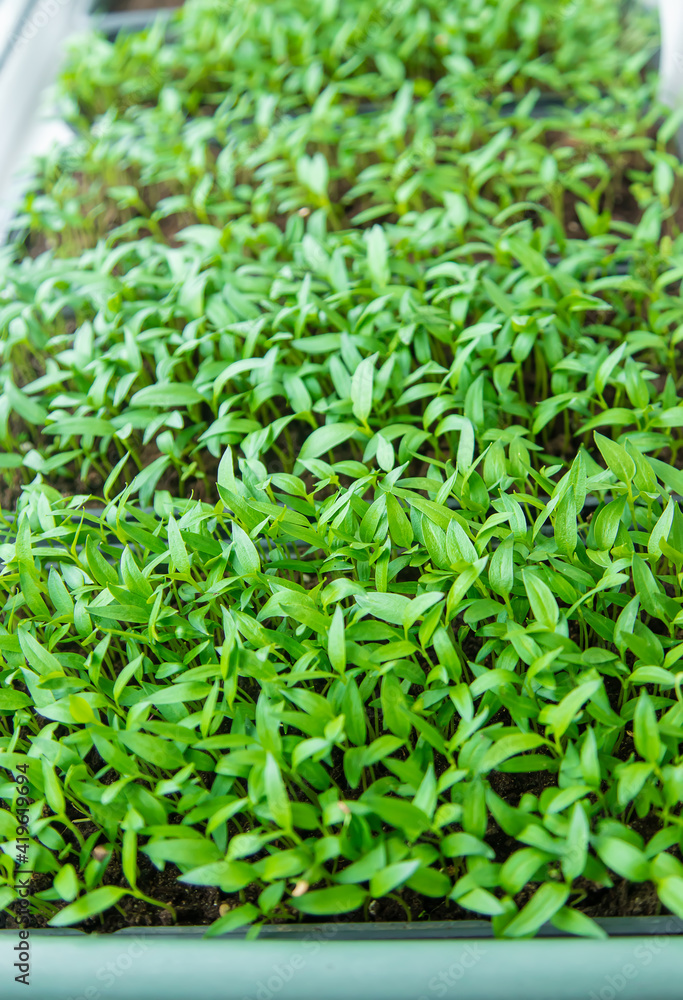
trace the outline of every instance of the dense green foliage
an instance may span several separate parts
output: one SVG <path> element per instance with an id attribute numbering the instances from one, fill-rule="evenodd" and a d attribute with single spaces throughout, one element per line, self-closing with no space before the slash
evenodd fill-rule
<path id="1" fill-rule="evenodd" d="M 663 906 L 683 917 L 683 668 L 683 474 L 680 465 L 683 240 L 678 210 L 683 169 L 670 143 L 681 120 L 655 104 L 650 23 L 606 0 L 368 4 L 359 2 L 238 4 L 194 0 L 170 26 L 75 48 L 63 79 L 65 110 L 78 136 L 74 146 L 45 159 L 17 217 L 21 237 L 0 263 L 0 466 L 8 496 L 0 524 L 0 763 L 29 782 L 30 867 L 52 880 L 33 900 L 53 926 L 72 925 L 134 900 L 154 904 L 140 886 L 140 859 L 176 868 L 184 884 L 218 887 L 230 906 L 208 933 L 305 916 L 367 915 L 373 898 L 450 900 L 452 914 L 491 917 L 496 934 L 524 938 L 548 921 L 574 934 L 603 934 L 581 905 L 594 888 L 652 882 Z M 12 905 L 18 829 L 16 782 L 0 783 L 0 906 Z M 533 791 L 505 793 L 517 775 L 538 777 Z"/>

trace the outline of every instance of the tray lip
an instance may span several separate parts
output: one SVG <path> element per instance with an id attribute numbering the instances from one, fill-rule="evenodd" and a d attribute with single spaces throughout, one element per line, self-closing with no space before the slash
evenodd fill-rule
<path id="1" fill-rule="evenodd" d="M 159 20 L 168 21 L 184 4 L 185 0 L 177 7 L 157 7 L 141 10 L 125 11 L 116 11 L 109 9 L 106 0 L 91 0 L 89 12 L 92 27 L 104 33 L 111 42 L 123 30 L 140 31 L 150 27 Z"/>
<path id="2" fill-rule="evenodd" d="M 287 924 L 266 924 L 260 930 L 259 937 L 250 944 L 266 943 L 275 941 L 296 943 L 302 940 L 315 940 L 321 943 L 401 941 L 417 944 L 428 941 L 486 940 L 491 943 L 496 942 L 490 922 L 480 920 L 456 920 L 452 921 L 392 922 L 327 922 Z M 119 940 L 124 937 L 143 937 L 155 941 L 187 939 L 201 941 L 209 925 L 193 926 L 153 927 L 132 926 L 108 933 L 87 933 L 76 928 L 29 928 L 32 940 L 57 938 L 92 942 L 91 948 L 110 940 Z M 683 920 L 669 914 L 655 916 L 617 917 L 597 918 L 595 922 L 607 932 L 608 939 L 591 943 L 607 945 L 616 938 L 683 937 Z M 557 930 L 551 924 L 544 924 L 533 940 L 570 940 L 582 947 L 588 939 L 571 935 Z M 245 928 L 222 935 L 216 941 L 244 940 L 247 932 Z M 2 928 L 0 932 L 0 943 L 16 936 L 17 928 Z M 526 939 L 514 943 L 529 943 Z M 508 946 L 511 941 L 502 941 Z"/>

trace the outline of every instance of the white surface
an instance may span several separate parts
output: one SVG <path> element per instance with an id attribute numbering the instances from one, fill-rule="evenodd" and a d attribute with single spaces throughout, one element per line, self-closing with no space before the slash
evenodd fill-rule
<path id="1" fill-rule="evenodd" d="M 71 134 L 66 125 L 54 120 L 54 113 L 45 91 L 55 80 L 63 55 L 63 43 L 69 35 L 85 27 L 90 0 L 0 0 L 0 107 L 2 111 L 2 127 L 0 131 L 0 243 L 6 239 L 17 201 L 26 182 L 25 172 L 33 155 L 46 152 L 54 141 L 65 141 Z"/>
<path id="2" fill-rule="evenodd" d="M 28 0 L 0 0 L 0 52 L 4 50 L 6 43 L 10 40 L 27 5 Z"/>
<path id="3" fill-rule="evenodd" d="M 660 70 L 660 97 L 667 105 L 676 106 L 683 103 L 683 0 L 660 0 L 661 38 L 661 44 L 662 48 Z"/>
<path id="4" fill-rule="evenodd" d="M 33 0 L 0 0 L 0 58 L 7 47 L 12 43 L 25 12 L 30 8 Z"/>

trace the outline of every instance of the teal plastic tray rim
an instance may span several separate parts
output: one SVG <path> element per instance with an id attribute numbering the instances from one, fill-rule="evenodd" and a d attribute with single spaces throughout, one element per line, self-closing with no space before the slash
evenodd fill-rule
<path id="1" fill-rule="evenodd" d="M 256 941 L 289 940 L 293 942 L 312 936 L 317 936 L 331 941 L 392 940 L 410 941 L 441 940 L 495 940 L 490 922 L 474 920 L 470 921 L 443 921 L 356 923 L 331 922 L 263 925 Z M 76 928 L 52 928 L 30 929 L 31 937 L 56 937 L 101 940 L 133 935 L 157 938 L 181 938 L 202 939 L 208 927 L 201 926 L 146 927 L 132 926 L 108 933 L 87 933 Z M 661 936 L 683 936 L 683 920 L 668 914 L 656 916 L 600 918 L 595 921 L 607 932 L 609 938 Z M 580 944 L 587 939 L 575 937 L 546 924 L 538 931 L 537 938 L 546 939 L 568 938 Z M 244 940 L 247 930 L 241 929 L 221 936 L 220 940 Z M 16 929 L 0 929 L 0 941 L 16 934 Z"/>

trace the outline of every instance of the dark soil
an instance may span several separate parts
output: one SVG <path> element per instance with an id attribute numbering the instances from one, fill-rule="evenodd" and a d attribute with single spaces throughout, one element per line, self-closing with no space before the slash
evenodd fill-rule
<path id="1" fill-rule="evenodd" d="M 239 893 L 225 895 L 218 888 L 187 885 L 178 881 L 179 870 L 170 863 L 160 872 L 144 854 L 138 854 L 138 887 L 143 893 L 170 908 L 156 907 L 132 897 L 124 897 L 118 907 L 83 922 L 79 929 L 92 933 L 110 933 L 129 927 L 208 926 L 227 911 L 248 902 L 256 902 L 260 890 L 254 885 Z M 606 887 L 582 878 L 573 883 L 577 894 L 570 901 L 574 908 L 593 918 L 647 916 L 668 913 L 659 900 L 652 883 L 637 884 L 615 878 L 614 886 Z M 387 898 L 372 900 L 366 907 L 333 919 L 333 923 L 447 920 L 453 921 L 483 919 L 476 914 L 447 899 L 428 898 L 404 886 Z M 521 796 L 530 792 L 537 795 L 555 783 L 555 776 L 547 772 L 510 773 L 493 772 L 489 777 L 492 788 L 510 804 L 517 804 Z M 491 817 L 484 839 L 495 849 L 497 861 L 503 861 L 521 845 L 503 832 Z M 302 915 L 292 908 L 283 905 L 273 917 L 271 923 L 320 923 L 319 918 Z M 105 874 L 104 884 L 128 887 L 118 856 L 114 853 Z M 514 899 L 520 908 L 532 897 L 540 883 L 529 882 Z M 33 879 L 32 894 L 50 889 L 52 876 L 38 873 Z M 656 832 L 654 817 L 646 817 L 635 824 L 646 839 Z M 0 913 L 0 925 L 10 929 L 18 926 L 13 913 Z M 456 869 L 458 859 L 454 859 L 447 872 L 454 881 L 464 871 Z M 87 837 L 96 829 L 90 822 L 81 825 L 81 833 Z M 47 917 L 35 917 L 35 928 L 47 927 Z M 349 790 L 348 798 L 354 798 L 357 794 Z M 69 831 L 63 830 L 63 835 L 70 840 Z"/>
<path id="2" fill-rule="evenodd" d="M 218 495 L 214 487 L 219 461 L 207 451 L 203 455 L 203 461 L 206 468 L 206 477 L 191 474 L 181 481 L 179 470 L 172 466 L 161 475 L 155 491 L 168 490 L 175 496 L 191 497 L 206 502 L 216 502 Z M 104 479 L 91 467 L 86 480 L 78 476 L 70 477 L 51 474 L 43 477 L 45 483 L 58 491 L 65 497 L 80 495 L 101 496 L 104 486 Z M 21 470 L 6 470 L 10 483 L 0 481 L 0 510 L 13 511 L 23 488 Z M 138 471 L 131 461 L 128 469 L 123 471 L 112 490 L 112 495 L 116 495 L 117 488 L 122 490 L 134 477 Z M 161 452 L 152 444 L 141 448 L 142 465 L 144 469 L 161 456 Z M 282 463 L 275 458 L 266 465 L 270 473 L 283 471 Z M 117 463 L 118 457 L 113 455 L 109 457 L 111 469 Z"/>
<path id="3" fill-rule="evenodd" d="M 208 926 L 228 909 L 236 908 L 246 902 L 256 902 L 259 890 L 253 886 L 238 894 L 224 895 L 218 888 L 191 886 L 178 881 L 179 870 L 173 865 L 167 865 L 165 872 L 157 871 L 144 854 L 137 859 L 140 870 L 138 886 L 142 892 L 174 910 L 157 907 L 129 896 L 123 898 L 119 906 L 83 922 L 78 928 L 89 933 L 111 933 L 129 927 Z M 448 900 L 425 897 L 408 888 L 403 888 L 386 898 L 371 900 L 365 913 L 362 908 L 329 921 L 333 923 L 449 920 L 466 921 L 484 918 Z M 574 887 L 584 893 L 583 898 L 573 901 L 574 908 L 593 918 L 659 915 L 667 912 L 660 902 L 653 884 L 635 884 L 619 878 L 612 888 L 600 886 L 580 878 Z M 272 923 L 320 923 L 319 918 L 303 915 L 288 907 L 282 907 L 280 913 L 272 918 Z M 112 858 L 105 877 L 105 884 L 127 887 L 118 859 Z M 515 898 L 517 905 L 523 907 L 539 886 L 531 881 Z M 33 893 L 42 892 L 50 887 L 52 876 L 39 874 L 33 878 Z M 19 927 L 13 913 L 0 914 L 0 927 L 11 929 Z M 35 917 L 33 927 L 47 927 L 46 917 Z"/>
<path id="4" fill-rule="evenodd" d="M 353 177 L 334 178 L 338 165 L 338 149 L 334 146 L 323 147 L 333 177 L 330 194 L 334 210 L 334 226 L 340 229 L 366 229 L 381 221 L 386 224 L 395 224 L 400 220 L 397 211 L 390 208 L 383 214 L 361 223 L 354 221 L 360 213 L 372 207 L 376 203 L 370 194 L 350 201 L 348 195 L 357 174 L 381 161 L 373 153 L 359 154 L 356 159 Z M 615 222 L 637 224 L 642 217 L 643 211 L 630 189 L 633 172 L 651 173 L 652 167 L 639 152 L 633 152 L 616 160 L 605 154 L 611 164 L 612 176 L 610 184 L 600 199 L 600 211 L 608 210 Z M 90 187 L 93 178 L 83 178 L 83 212 L 88 221 L 79 237 L 84 246 L 94 246 L 98 239 L 111 233 L 135 214 L 132 210 L 121 210 L 101 192 L 96 197 Z M 576 212 L 576 204 L 583 200 L 566 189 L 562 194 L 561 222 L 566 234 L 573 239 L 584 239 L 588 236 Z M 139 235 L 159 235 L 172 247 L 178 247 L 177 233 L 185 227 L 202 221 L 189 211 L 160 220 L 160 230 L 153 234 L 144 227 Z M 181 192 L 172 185 L 143 187 L 135 170 L 128 170 L 126 182 L 138 187 L 145 203 L 152 209 L 162 198 Z M 28 233 L 26 248 L 32 257 L 47 248 L 71 252 L 73 248 L 62 248 L 62 237 L 58 234 Z M 182 6 L 180 0 L 112 0 L 112 11 L 129 11 Z M 592 148 L 562 131 L 547 130 L 541 138 L 546 147 L 571 146 L 586 156 Z M 663 231 L 674 237 L 683 223 L 683 209 L 679 209 L 673 219 L 664 219 Z M 278 214 L 275 199 L 269 209 L 271 220 L 283 230 L 288 220 L 286 215 Z M 426 210 L 441 203 L 426 191 L 422 195 L 421 209 Z M 437 152 L 436 161 L 442 163 L 452 159 L 452 150 L 445 149 Z M 250 171 L 241 171 L 235 183 L 255 183 Z M 538 216 L 536 211 L 521 210 L 521 214 L 536 223 Z M 553 199 L 548 196 L 540 202 L 547 210 L 554 211 Z M 195 114 L 214 114 L 213 106 L 200 108 Z M 520 201 L 527 199 L 524 187 L 516 191 Z M 586 178 L 586 183 L 593 188 L 597 183 L 597 178 Z M 436 124 L 435 136 L 448 134 Z M 653 125 L 649 137 L 654 137 L 656 130 Z M 310 209 L 303 207 L 299 213 L 308 213 Z M 308 153 L 313 153 L 316 147 L 312 145 Z M 106 204 L 106 212 L 101 211 L 102 204 Z M 95 200 L 88 202 L 88 194 Z"/>

